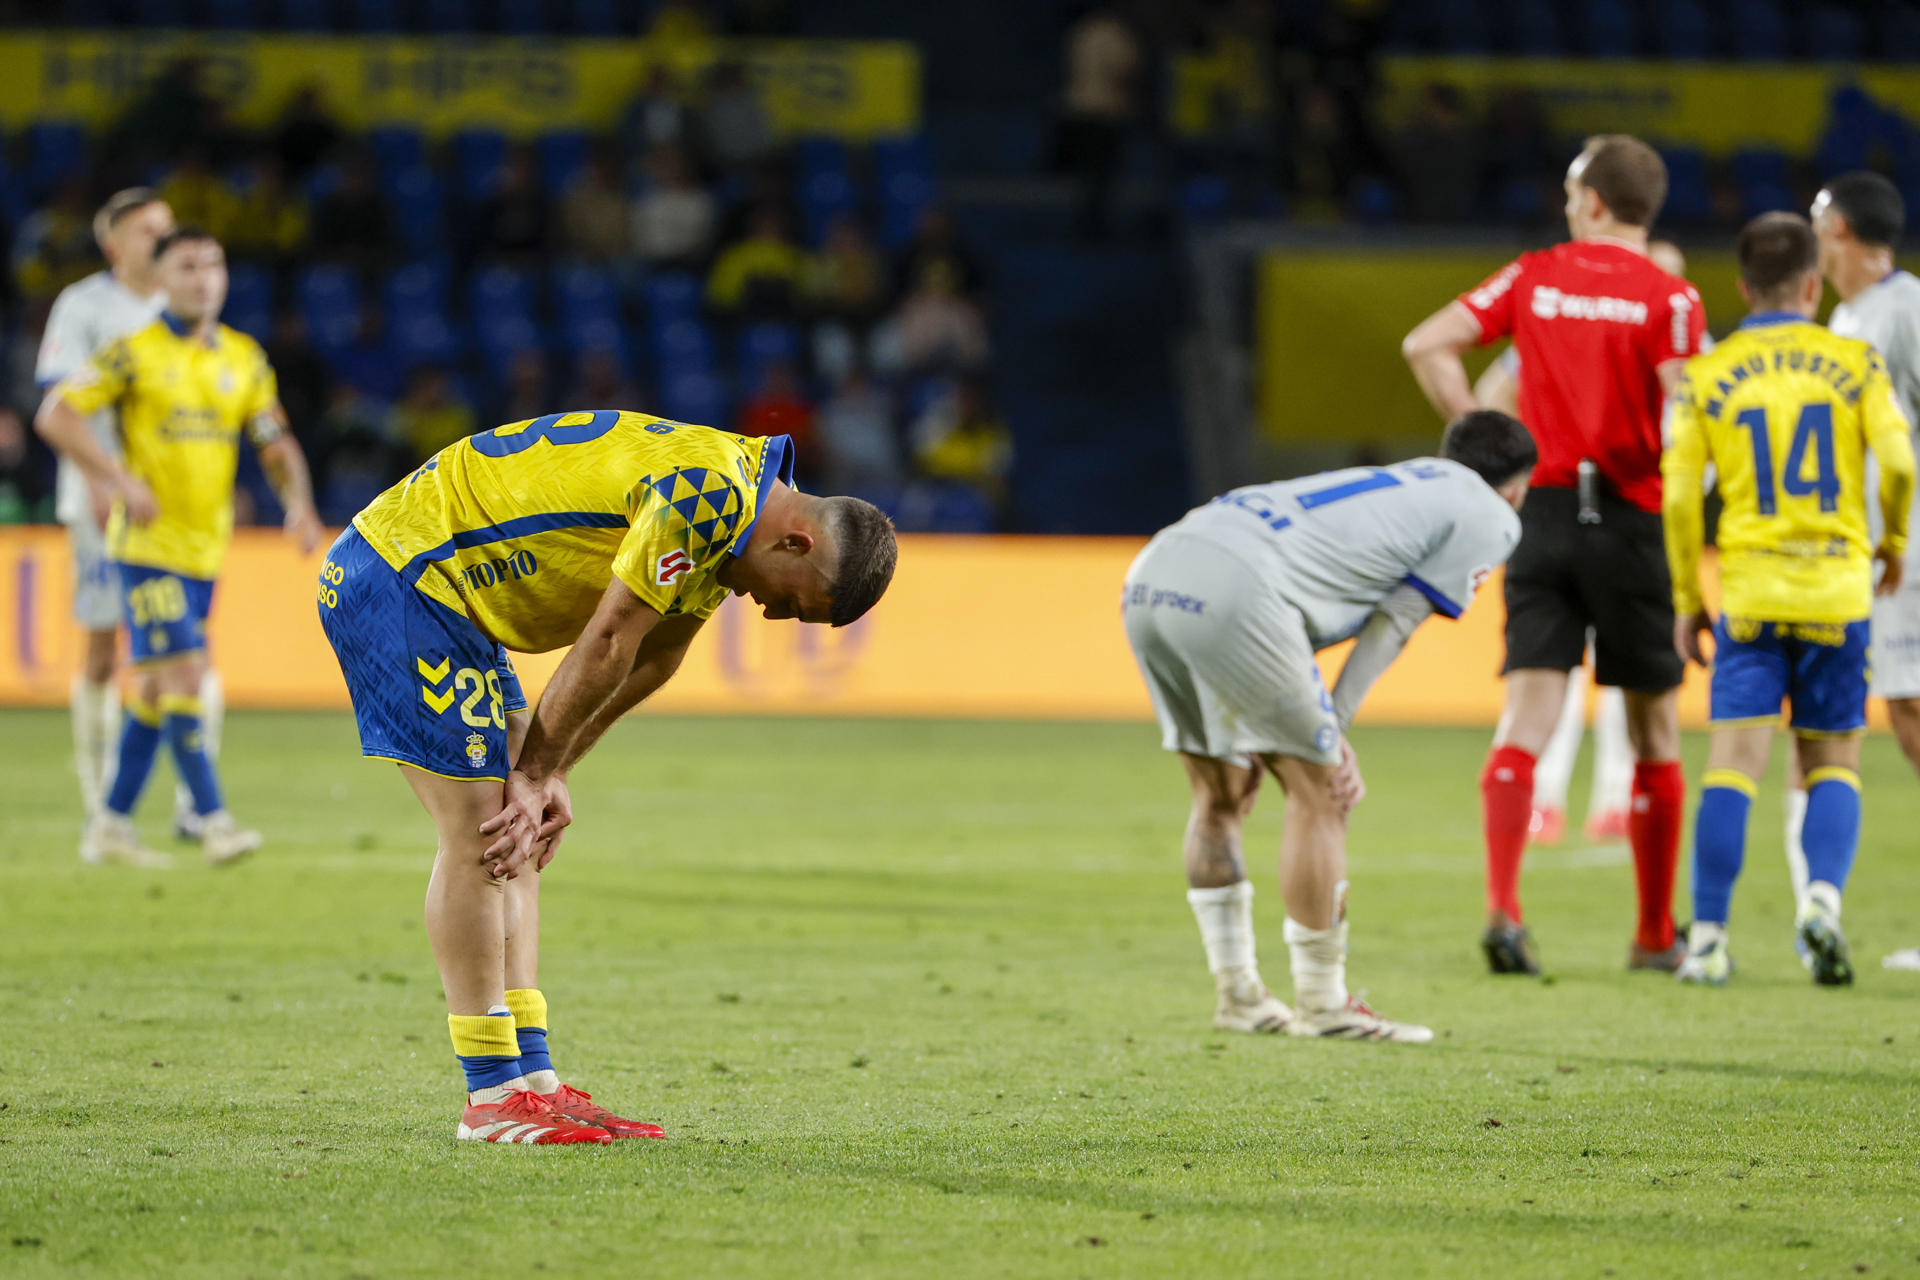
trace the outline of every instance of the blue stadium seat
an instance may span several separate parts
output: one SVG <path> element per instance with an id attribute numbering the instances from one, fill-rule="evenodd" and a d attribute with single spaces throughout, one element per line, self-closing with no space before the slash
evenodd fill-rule
<path id="1" fill-rule="evenodd" d="M 1495 194 L 1495 214 L 1502 222 L 1531 223 L 1539 221 L 1545 211 L 1541 189 L 1538 183 L 1523 177 L 1509 178 Z"/>
<path id="2" fill-rule="evenodd" d="M 554 25 L 560 18 L 556 6 L 545 0 L 499 0 L 499 26 L 501 31 L 508 34 L 525 35 L 545 34 L 554 30 Z"/>
<path id="3" fill-rule="evenodd" d="M 567 264 L 556 268 L 553 275 L 552 286 L 556 314 L 565 321 L 610 319 L 617 322 L 621 312 L 621 301 L 618 280 L 605 269 L 577 264 Z"/>
<path id="4" fill-rule="evenodd" d="M 1663 57 L 1682 60 L 1703 60 L 1712 56 L 1714 22 L 1704 5 L 1694 0 L 1663 0 L 1650 8 L 1653 48 Z"/>
<path id="5" fill-rule="evenodd" d="M 612 354 L 624 369 L 632 364 L 633 345 L 626 331 L 617 318 L 602 316 L 569 321 L 564 328 L 565 345 L 570 354 L 576 358 L 584 353 L 597 352 Z"/>
<path id="6" fill-rule="evenodd" d="M 540 330 L 531 316 L 524 313 L 478 313 L 475 322 L 475 338 L 482 355 L 497 368 L 521 351 L 541 349 Z"/>
<path id="7" fill-rule="evenodd" d="M 800 333 L 794 326 L 777 322 L 763 322 L 747 326 L 740 335 L 737 362 L 742 380 L 750 386 L 757 386 L 767 367 L 780 362 L 796 362 L 800 356 L 801 340 Z"/>
<path id="8" fill-rule="evenodd" d="M 822 172 L 846 173 L 850 167 L 847 145 L 838 138 L 811 134 L 798 140 L 795 150 L 799 171 L 803 178 Z"/>
<path id="9" fill-rule="evenodd" d="M 1510 33 L 1515 52 L 1526 56 L 1553 57 L 1561 55 L 1565 50 L 1566 44 L 1557 7 L 1532 0 L 1523 0 L 1513 11 Z"/>
<path id="10" fill-rule="evenodd" d="M 1379 225 L 1393 222 L 1397 212 L 1397 204 L 1394 193 L 1389 185 L 1377 178 L 1363 177 L 1355 181 L 1350 196 L 1352 215 L 1361 222 L 1371 225 Z"/>
<path id="11" fill-rule="evenodd" d="M 698 319 L 682 318 L 652 328 L 652 354 L 654 362 L 663 375 L 686 371 L 710 371 L 716 367 L 714 339 L 706 326 Z"/>
<path id="12" fill-rule="evenodd" d="M 428 254 L 445 248 L 445 225 L 443 193 L 438 175 L 423 165 L 416 165 L 395 175 L 389 182 L 389 194 L 398 235 L 412 254 Z"/>
<path id="13" fill-rule="evenodd" d="M 431 316 L 445 318 L 450 270 L 442 260 L 424 259 L 410 263 L 392 272 L 386 280 L 385 301 L 390 322 L 396 323 L 403 317 Z"/>
<path id="14" fill-rule="evenodd" d="M 1742 187 L 1766 184 L 1783 187 L 1789 184 L 1791 162 L 1786 153 L 1776 148 L 1750 147 L 1736 151 L 1731 158 L 1731 168 L 1735 181 Z"/>
<path id="15" fill-rule="evenodd" d="M 310 202 L 317 202 L 323 199 L 338 187 L 342 178 L 342 169 L 338 164 L 324 163 L 313 168 L 300 183 L 301 194 Z"/>
<path id="16" fill-rule="evenodd" d="M 648 324 L 658 330 L 678 320 L 699 318 L 703 290 L 698 277 L 688 272 L 663 272 L 647 278 L 642 290 Z"/>
<path id="17" fill-rule="evenodd" d="M 634 35 L 638 26 L 637 15 L 619 0 L 572 0 L 570 30 L 577 35 Z"/>
<path id="18" fill-rule="evenodd" d="M 854 211 L 857 202 L 852 180 L 844 171 L 822 170 L 802 180 L 800 201 L 807 238 L 810 244 L 819 245 L 834 221 Z"/>
<path id="19" fill-rule="evenodd" d="M 282 28 L 295 31 L 327 31 L 333 28 L 332 8 L 330 0 L 278 0 L 278 21 Z"/>
<path id="20" fill-rule="evenodd" d="M 1585 52 L 1590 56 L 1602 58 L 1623 58 L 1635 56 L 1639 51 L 1639 25 L 1637 15 L 1623 0 L 1586 0 L 1583 18 Z"/>
<path id="21" fill-rule="evenodd" d="M 933 166 L 924 138 L 917 136 L 877 141 L 873 147 L 874 166 L 879 189 L 879 239 L 887 248 L 898 248 L 908 241 L 923 212 L 937 197 L 937 187 L 932 175 Z"/>
<path id="22" fill-rule="evenodd" d="M 1782 60 L 1788 56 L 1788 29 L 1784 9 L 1773 0 L 1740 0 L 1729 23 L 1734 53 L 1740 58 L 1758 60 Z"/>
<path id="23" fill-rule="evenodd" d="M 1214 174 L 1201 174 L 1189 178 L 1180 186 L 1177 199 L 1180 216 L 1191 226 L 1211 226 L 1224 221 L 1231 213 L 1232 193 L 1230 184 L 1224 177 Z"/>
<path id="24" fill-rule="evenodd" d="M 1767 182 L 1758 182 L 1741 186 L 1741 215 L 1743 219 L 1750 219 L 1763 213 L 1775 211 L 1797 211 L 1797 202 L 1792 191 L 1786 185 Z"/>
<path id="25" fill-rule="evenodd" d="M 297 277 L 294 296 L 315 345 L 325 350 L 336 350 L 351 343 L 357 326 L 360 303 L 358 279 L 352 270 L 344 266 L 325 264 L 307 268 Z"/>
<path id="26" fill-rule="evenodd" d="M 494 185 L 508 149 L 508 140 L 503 132 L 487 129 L 469 129 L 456 133 L 452 140 L 456 192 L 463 200 L 478 200 L 487 195 Z"/>
<path id="27" fill-rule="evenodd" d="M 474 273 L 469 283 L 469 303 L 472 314 L 477 318 L 493 314 L 516 314 L 532 317 L 535 310 L 535 291 L 532 277 L 525 271 L 501 265 L 483 267 Z"/>
<path id="28" fill-rule="evenodd" d="M 252 30 L 264 25 L 263 5 L 254 0 L 203 0 L 206 24 L 216 29 L 229 30 Z"/>
<path id="29" fill-rule="evenodd" d="M 661 400 L 664 416 L 678 421 L 724 426 L 728 418 L 728 398 L 725 384 L 719 376 L 708 370 L 694 370 L 672 374 L 664 378 L 661 385 Z"/>
<path id="30" fill-rule="evenodd" d="M 87 159 L 87 131 L 81 124 L 67 122 L 40 122 L 30 126 L 25 130 L 23 164 L 19 177 L 25 183 L 28 200 L 38 203 L 60 181 L 83 170 Z"/>
<path id="31" fill-rule="evenodd" d="M 954 534 L 981 534 L 991 532 L 994 525 L 994 513 L 991 504 L 980 492 L 968 486 L 954 484 L 940 486 L 934 497 L 931 513 L 931 532 Z"/>
<path id="32" fill-rule="evenodd" d="M 404 171 L 426 163 L 426 146 L 424 134 L 417 127 L 402 125 L 386 125 L 369 129 L 364 136 L 383 181 L 391 183 L 396 176 Z"/>
<path id="33" fill-rule="evenodd" d="M 420 20 L 425 30 L 434 33 L 457 34 L 470 34 L 478 28 L 478 17 L 473 0 L 419 0 Z"/>
<path id="34" fill-rule="evenodd" d="M 230 265 L 227 299 L 221 317 L 223 323 L 259 339 L 265 339 L 271 326 L 272 306 L 272 280 L 268 271 L 254 264 L 237 262 Z"/>
<path id="35" fill-rule="evenodd" d="M 460 344 L 455 331 L 442 314 L 419 312 L 389 319 L 389 333 L 404 365 L 410 368 L 425 364 L 451 365 L 459 359 Z"/>
<path id="36" fill-rule="evenodd" d="M 392 0 L 346 0 L 346 24 L 348 29 L 359 32 L 378 33 L 396 32 L 402 29 L 401 7 Z"/>
<path id="37" fill-rule="evenodd" d="M 542 134 L 537 140 L 537 153 L 541 177 L 548 190 L 555 193 L 563 191 L 585 164 L 591 145 L 591 136 L 585 130 L 559 130 Z"/>
<path id="38" fill-rule="evenodd" d="M 1831 61 L 1855 61 L 1862 56 L 1866 38 L 1865 26 L 1857 13 L 1831 3 L 1812 7 L 1804 16 L 1804 55 L 1814 60 Z"/>
<path id="39" fill-rule="evenodd" d="M 1661 221 L 1686 226 L 1704 225 L 1712 220 L 1713 204 L 1706 159 L 1701 150 L 1688 148 L 1662 149 L 1662 155 L 1668 170 L 1669 189 L 1667 199 L 1660 215 Z"/>

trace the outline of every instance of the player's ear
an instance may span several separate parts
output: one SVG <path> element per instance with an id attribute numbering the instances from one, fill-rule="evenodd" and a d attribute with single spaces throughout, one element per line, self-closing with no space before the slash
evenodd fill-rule
<path id="1" fill-rule="evenodd" d="M 799 555 L 806 555 L 815 544 L 814 534 L 804 530 L 793 530 L 783 537 L 780 544 L 781 548 Z"/>

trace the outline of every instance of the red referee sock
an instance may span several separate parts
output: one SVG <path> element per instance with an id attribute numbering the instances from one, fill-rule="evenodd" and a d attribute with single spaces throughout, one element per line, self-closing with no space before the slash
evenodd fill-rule
<path id="1" fill-rule="evenodd" d="M 1679 761 L 1640 762 L 1635 767 L 1628 829 L 1635 869 L 1639 908 L 1636 942 L 1645 949 L 1657 951 L 1671 947 L 1676 936 L 1671 911 L 1685 801 L 1684 770 Z"/>
<path id="2" fill-rule="evenodd" d="M 1505 744 L 1492 749 L 1481 778 L 1483 805 L 1483 827 L 1487 856 L 1487 899 L 1489 912 L 1501 912 L 1517 923 L 1522 918 L 1517 892 L 1520 869 L 1528 839 L 1532 809 L 1536 756 L 1519 748 Z"/>

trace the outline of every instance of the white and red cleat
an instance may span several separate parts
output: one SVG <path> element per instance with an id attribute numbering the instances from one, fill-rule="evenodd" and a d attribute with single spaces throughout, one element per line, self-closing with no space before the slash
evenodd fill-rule
<path id="1" fill-rule="evenodd" d="M 1587 837 L 1597 843 L 1623 841 L 1629 838 L 1629 811 L 1624 808 L 1611 808 L 1593 813 L 1588 817 L 1585 827 Z"/>
<path id="2" fill-rule="evenodd" d="M 1531 843 L 1546 845 L 1556 845 L 1563 839 L 1565 831 L 1565 811 L 1560 808 L 1534 808 L 1531 814 L 1529 826 L 1529 839 Z"/>
<path id="3" fill-rule="evenodd" d="M 527 1090 L 514 1090 L 498 1101 L 487 1103 L 468 1103 L 456 1132 L 456 1137 L 461 1140 L 525 1144 L 610 1143 L 613 1136 L 603 1128 L 581 1123 L 560 1113 L 542 1096 Z"/>
<path id="4" fill-rule="evenodd" d="M 618 1138 L 663 1139 L 667 1135 L 662 1127 L 650 1123 L 628 1120 L 593 1102 L 590 1094 L 563 1083 L 558 1089 L 551 1093 L 539 1096 L 559 1114 L 577 1123 L 594 1126 Z"/>

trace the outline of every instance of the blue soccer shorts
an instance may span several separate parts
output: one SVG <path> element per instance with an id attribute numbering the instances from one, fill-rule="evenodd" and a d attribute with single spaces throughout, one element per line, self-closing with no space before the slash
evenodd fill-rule
<path id="1" fill-rule="evenodd" d="M 527 707 L 525 696 L 503 647 L 482 634 L 469 619 L 416 590 L 351 527 L 331 547 L 319 580 L 319 615 L 349 689 L 365 756 L 408 764 L 439 775 L 462 780 L 504 779 L 508 771 L 507 714 Z"/>
<path id="2" fill-rule="evenodd" d="M 1711 719 L 1716 726 L 1777 722 L 1783 700 L 1791 705 L 1790 727 L 1798 733 L 1841 735 L 1865 729 L 1868 686 L 1869 622 L 1838 624 L 1776 623 L 1723 617 L 1715 627 L 1716 650 L 1710 692 Z"/>
<path id="3" fill-rule="evenodd" d="M 131 660 L 136 664 L 150 663 L 202 651 L 207 647 L 206 628 L 214 592 L 214 582 L 143 565 L 115 563 L 122 617 L 130 636 Z"/>

